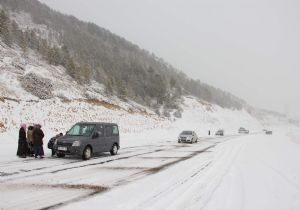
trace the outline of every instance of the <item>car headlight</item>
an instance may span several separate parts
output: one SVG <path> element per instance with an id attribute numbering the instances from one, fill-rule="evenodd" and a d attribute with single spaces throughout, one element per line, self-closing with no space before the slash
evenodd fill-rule
<path id="1" fill-rule="evenodd" d="M 72 145 L 73 146 L 75 147 L 80 146 L 80 142 L 78 141 L 74 141 Z"/>

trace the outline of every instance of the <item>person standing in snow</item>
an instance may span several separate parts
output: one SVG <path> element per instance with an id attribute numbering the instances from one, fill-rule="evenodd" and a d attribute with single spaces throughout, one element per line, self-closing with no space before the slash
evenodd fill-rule
<path id="1" fill-rule="evenodd" d="M 28 152 L 30 156 L 33 156 L 34 154 L 33 139 L 33 131 L 34 127 L 33 126 L 29 126 L 28 128 L 27 135 L 27 140 L 29 149 L 27 150 L 30 152 Z"/>
<path id="2" fill-rule="evenodd" d="M 20 126 L 19 133 L 18 146 L 17 155 L 22 158 L 26 158 L 28 145 L 27 146 L 26 130 L 26 124 L 22 123 Z"/>
<path id="3" fill-rule="evenodd" d="M 208 135 L 210 135 L 210 129 L 208 132 Z"/>
<path id="4" fill-rule="evenodd" d="M 43 132 L 41 129 L 41 125 L 38 124 L 34 126 L 33 133 L 32 132 L 33 137 L 33 141 L 35 157 L 36 159 L 39 155 L 40 158 L 42 158 L 44 157 L 43 142 L 44 133 Z"/>

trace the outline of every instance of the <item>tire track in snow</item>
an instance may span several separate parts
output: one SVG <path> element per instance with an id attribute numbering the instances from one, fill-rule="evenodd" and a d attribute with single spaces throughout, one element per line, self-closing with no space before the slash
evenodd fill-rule
<path id="1" fill-rule="evenodd" d="M 114 186 L 120 186 L 128 183 L 133 181 L 131 180 L 135 180 L 140 179 L 146 176 L 157 173 L 169 167 L 178 163 L 192 158 L 202 153 L 206 152 L 210 149 L 216 146 L 217 145 L 211 145 L 201 150 L 193 152 L 193 153 L 187 156 L 183 157 L 178 157 L 178 159 L 168 163 L 161 165 L 161 166 L 149 168 L 144 170 L 140 172 L 135 173 L 134 175 L 130 175 L 130 177 L 120 179 Z M 202 170 L 203 170 L 202 168 L 197 172 L 196 172 L 191 176 L 194 176 Z M 163 156 L 162 159 L 164 158 Z M 209 164 L 206 166 L 207 167 Z M 128 181 L 129 180 L 131 181 Z"/>
<path id="2" fill-rule="evenodd" d="M 150 207 L 148 206 L 157 207 L 158 204 L 159 208 L 172 209 L 186 209 L 194 203 L 203 200 L 203 195 L 209 191 L 208 198 L 204 199 L 207 201 L 218 187 L 220 184 L 223 178 L 229 170 L 230 164 L 226 168 L 227 170 L 218 177 L 215 177 L 210 181 L 204 187 L 204 192 L 199 194 L 201 196 L 195 196 L 189 197 L 188 202 L 184 199 L 181 201 L 177 202 L 186 192 L 190 190 L 190 184 L 187 184 L 187 182 L 191 182 L 196 183 L 197 188 L 196 193 L 188 193 L 189 195 L 193 195 L 198 194 L 199 188 L 203 188 L 203 181 L 201 177 L 199 181 L 201 182 L 197 183 L 199 176 L 205 176 L 200 172 L 202 172 L 209 168 L 213 165 L 216 165 L 213 160 L 209 160 L 203 165 L 197 169 L 190 175 L 186 177 L 180 179 L 176 182 L 171 183 L 165 188 L 149 198 L 132 209 L 138 210 L 143 209 L 147 209 Z M 173 192 L 173 197 L 179 197 L 174 203 L 177 205 L 172 206 L 173 202 L 170 207 L 164 206 L 167 204 L 161 203 L 161 199 L 172 194 Z M 232 150 L 226 151 L 225 156 L 223 155 L 221 159 L 229 159 L 233 161 L 232 159 L 227 157 L 236 156 L 241 149 L 241 147 L 238 147 L 236 152 L 232 155 Z M 234 137 L 224 141 L 220 142 L 216 142 L 214 146 L 216 146 L 221 143 L 234 139 Z M 207 180 L 211 180 L 212 175 L 210 175 Z M 204 201 L 202 208 L 206 205 L 206 202 Z M 199 209 L 198 205 L 195 209 Z M 161 207 L 159 203 L 163 205 Z M 174 193 L 177 195 L 175 196 Z"/>
<path id="3" fill-rule="evenodd" d="M 103 157 L 94 158 L 88 161 L 84 161 L 80 160 L 62 164 L 58 165 L 54 165 L 49 167 L 38 168 L 30 170 L 22 171 L 17 173 L 5 174 L 5 172 L 1 172 L 3 176 L 1 177 L 3 178 L 0 182 L 0 183 L 4 183 L 8 181 L 16 180 L 25 178 L 33 176 L 38 176 L 51 173 L 53 174 L 58 173 L 64 171 L 81 168 L 98 165 L 101 165 L 115 161 L 127 159 L 145 155 L 164 151 L 168 151 L 171 149 L 175 149 L 179 147 L 177 144 L 175 145 L 157 145 L 153 146 L 153 149 L 149 151 L 149 147 L 145 147 L 144 151 L 139 150 L 129 151 L 117 156 L 108 156 L 108 160 L 101 161 Z M 64 167 L 61 166 L 75 165 L 73 164 L 79 163 L 80 165 L 68 167 Z M 22 176 L 12 177 L 8 177 L 14 175 L 20 175 Z M 62 168 L 56 169 L 55 168 L 58 167 L 63 167 Z M 26 164 L 21 166 L 26 167 Z M 128 154 L 133 154 L 131 155 L 126 155 Z M 39 173 L 34 173 L 34 172 L 38 172 Z M 100 162 L 98 161 L 100 158 Z M 122 155 L 127 154 L 124 156 Z M 9 178 L 4 178 L 7 177 Z"/>
<path id="4" fill-rule="evenodd" d="M 128 159 L 154 153 L 165 151 L 175 150 L 179 148 L 186 147 L 193 147 L 192 144 L 186 144 L 178 145 L 168 144 L 166 145 L 152 145 L 153 147 L 151 151 L 149 151 L 149 146 L 144 146 L 130 147 L 129 150 L 132 149 L 134 150 L 126 152 L 126 156 L 121 157 L 115 156 L 104 161 L 100 161 L 97 159 L 101 159 L 104 157 L 95 158 L 88 162 L 82 161 L 76 161 L 44 168 L 45 169 L 38 169 L 41 171 L 29 171 L 27 172 L 23 171 L 20 175 L 22 176 L 13 177 L 6 179 L 1 180 L 0 183 L 4 183 L 13 181 L 19 179 L 23 179 L 28 177 L 44 175 L 45 174 L 54 174 L 65 171 L 93 166 L 100 165 L 114 161 Z M 202 153 L 216 146 L 218 144 L 230 140 L 230 136 L 223 137 L 218 137 L 214 139 L 224 139 L 229 138 L 226 140 L 215 142 L 209 142 L 213 144 L 209 146 L 188 156 L 180 158 L 177 160 L 171 162 L 157 167 L 153 167 L 148 169 L 142 169 L 141 167 L 141 172 L 136 173 L 135 178 L 130 181 L 131 182 L 149 175 L 157 173 L 179 162 L 184 161 Z M 55 208 L 88 198 L 104 192 L 105 191 L 99 192 L 93 192 L 76 198 L 48 206 L 46 209 Z M 128 183 L 127 177 L 124 177 L 118 180 L 118 184 L 117 184 L 112 187 L 117 187 L 124 184 Z M 211 164 L 209 163 L 199 170 L 198 172 L 196 171 L 190 176 L 194 177 L 203 170 Z M 74 164 L 76 166 L 68 167 L 63 167 Z M 144 147 L 145 149 L 141 151 L 140 148 Z M 84 164 L 76 165 L 79 162 Z M 62 167 L 62 168 L 55 169 L 55 167 Z M 128 156 L 128 153 L 133 154 Z"/>
<path id="5" fill-rule="evenodd" d="M 213 175 L 214 173 L 214 168 L 211 168 L 211 171 L 209 171 L 207 176 L 209 181 L 207 187 L 206 185 L 206 189 L 205 193 L 202 193 L 199 195 L 194 196 L 191 200 L 189 204 L 193 203 L 192 204 L 192 205 L 187 206 L 183 209 L 187 210 L 192 209 L 192 210 L 197 209 L 204 209 L 205 207 L 213 196 L 216 191 L 220 186 L 224 178 L 228 173 L 232 167 L 232 163 L 243 149 L 246 145 L 247 141 L 242 141 L 237 143 L 239 144 L 235 144 L 236 149 L 224 151 L 222 160 L 221 161 L 220 162 L 220 158 L 218 158 L 217 163 L 216 161 L 212 167 L 217 167 L 216 166 L 220 165 L 225 165 L 222 161 L 223 160 L 225 159 L 227 160 L 226 167 L 223 168 L 223 171 L 218 170 L 218 174 L 217 172 L 214 177 Z M 211 176 L 215 179 L 210 180 Z"/>
<path id="6" fill-rule="evenodd" d="M 179 157 L 178 160 L 173 161 L 162 165 L 158 167 L 154 167 L 146 169 L 144 169 L 141 171 L 129 176 L 123 177 L 121 179 L 115 180 L 115 184 L 112 184 L 112 188 L 121 186 L 137 180 L 141 179 L 145 177 L 159 172 L 173 165 L 178 163 L 192 158 L 202 153 L 203 153 L 216 146 L 216 144 L 210 146 L 208 146 L 198 151 L 194 151 L 194 153 L 184 157 Z M 59 203 L 52 206 L 50 206 L 44 209 L 51 209 L 58 208 L 65 205 L 95 196 L 104 192 L 106 191 L 102 191 L 100 192 L 96 192 L 82 197 L 78 200 L 73 200 Z M 210 163 L 208 163 L 203 167 L 199 170 L 195 171 L 195 173 L 190 177 L 197 175 L 195 174 L 199 173 L 207 167 L 208 167 Z M 164 151 L 166 150 L 161 150 Z M 183 183 L 178 183 L 181 184 Z"/>
<path id="7" fill-rule="evenodd" d="M 20 169 L 17 171 L 11 172 L 11 173 L 3 171 L 0 171 L 0 178 L 3 177 L 7 177 L 15 175 L 37 171 L 68 165 L 70 165 L 84 162 L 81 160 L 74 160 L 76 161 L 69 162 L 65 162 L 61 164 L 31 169 Z M 149 153 L 149 154 L 161 151 L 164 151 L 170 148 L 168 148 L 164 150 L 157 150 L 156 148 L 159 147 L 166 147 L 171 146 L 175 148 L 178 147 L 182 147 L 186 146 L 185 144 L 177 145 L 179 144 L 174 145 L 170 145 L 166 144 L 168 145 L 146 145 L 131 147 L 126 147 L 124 148 L 125 152 L 124 151 L 121 155 L 127 154 L 134 153 L 141 150 L 130 150 L 132 149 L 136 149 L 145 148 L 145 150 L 149 150 L 149 147 L 153 147 L 155 150 L 154 151 Z M 104 161 L 95 163 L 85 164 L 84 165 L 71 167 L 55 170 L 52 173 L 60 172 L 61 171 L 84 167 L 89 166 L 108 163 L 117 160 L 121 160 L 126 159 L 132 157 L 136 157 L 136 155 L 131 155 L 133 156 L 130 156 L 119 158 L 114 159 L 114 158 Z M 39 160 L 33 159 L 28 159 L 30 160 L 20 161 L 8 161 L 0 163 L 0 168 L 6 168 L 10 166 L 14 166 L 13 167 L 12 169 L 16 168 L 18 169 L 20 165 L 24 167 L 24 164 L 29 163 L 35 163 Z M 213 140 L 224 139 L 237 136 L 238 135 L 231 135 L 233 136 L 215 137 L 204 138 L 200 141 L 205 141 L 206 139 Z M 103 158 L 103 156 L 98 156 L 100 157 L 95 157 L 90 161 L 92 161 Z M 45 160 L 53 160 L 53 161 L 57 158 L 45 158 Z M 17 165 L 11 165 L 15 163 L 20 163 Z M 39 174 L 34 174 L 37 175 L 41 175 L 45 173 L 41 173 Z M 1 184 L 4 181 L 0 181 Z M 214 142 L 217 143 L 222 143 L 220 142 Z M 142 155 L 146 154 L 147 153 L 143 153 Z M 125 151 L 128 150 L 129 148 L 129 151 Z M 42 160 L 45 162 L 47 161 Z M 13 179 L 8 179 L 11 180 Z"/>
<path id="8" fill-rule="evenodd" d="M 213 163 L 212 162 L 211 160 L 199 168 L 193 171 L 192 175 L 185 177 L 175 182 L 170 184 L 167 188 L 165 188 L 161 191 L 152 196 L 151 198 L 145 201 L 134 208 L 133 209 L 133 210 L 137 210 L 144 209 L 148 206 L 151 206 L 151 204 L 155 203 L 165 195 L 175 190 L 181 185 L 185 184 L 186 183 L 197 176 L 198 174 L 204 170 Z"/>
<path id="9" fill-rule="evenodd" d="M 45 169 L 49 169 L 62 166 L 73 165 L 77 163 L 86 163 L 86 164 L 81 165 L 72 167 L 64 168 L 52 171 L 51 173 L 56 173 L 61 171 L 84 167 L 101 164 L 108 163 L 113 161 L 127 159 L 133 157 L 139 156 L 140 155 L 149 154 L 161 151 L 165 151 L 163 150 L 158 150 L 158 149 L 154 147 L 155 149 L 154 151 L 132 155 L 130 155 L 118 158 L 114 158 L 117 156 L 113 156 L 113 157 L 109 155 L 105 156 L 101 156 L 95 157 L 89 161 L 89 162 L 92 161 L 96 163 L 87 163 L 88 162 L 87 161 L 78 160 L 70 162 L 65 162 L 61 164 L 52 165 L 47 167 L 42 167 L 31 169 L 18 169 L 21 165 L 23 167 L 27 166 L 25 164 L 29 162 L 30 163 L 38 163 L 36 162 L 40 160 L 33 159 L 28 160 L 30 161 L 22 162 L 18 161 L 16 162 L 21 164 L 14 166 L 14 164 L 12 169 L 16 168 L 19 170 L 18 171 L 9 173 L 7 172 L 0 171 L 0 178 L 2 177 L 6 177 L 14 175 L 25 174 L 23 173 L 33 172 L 37 171 L 38 172 Z M 122 152 L 121 156 L 128 154 L 139 152 L 140 150 L 128 151 Z M 99 162 L 95 162 L 95 160 L 102 159 L 106 157 L 110 158 L 109 159 L 104 161 Z M 57 158 L 45 158 L 45 160 L 41 160 L 42 161 L 47 164 L 46 160 L 49 159 L 54 160 Z M 5 168 L 9 167 L 4 165 L 8 163 L 7 162 L 3 165 L 0 165 L 0 168 Z M 28 176 L 24 176 L 22 177 L 18 177 L 14 179 L 25 178 Z M 149 151 L 149 147 L 145 147 L 145 150 Z M 44 174 L 44 173 L 41 173 L 37 174 L 33 174 L 36 175 L 40 175 Z M 7 181 L 14 180 L 12 179 L 7 179 Z M 172 145 L 163 145 L 167 147 Z M 0 180 L 0 184 L 4 182 Z M 49 173 L 50 172 L 45 172 L 45 173 Z M 168 148 L 164 149 L 167 150 Z M 160 146 L 155 146 L 158 147 Z M 139 148 L 141 147 L 136 147 Z M 11 161 L 14 162 L 16 161 Z M 42 162 L 37 162 L 40 163 Z"/>
<path id="10" fill-rule="evenodd" d="M 277 169 L 269 164 L 265 161 L 261 159 L 260 160 L 261 164 L 263 165 L 274 172 L 293 188 L 295 188 L 300 194 L 300 187 L 299 183 L 298 183 L 294 181 L 285 174 L 278 169 Z"/>

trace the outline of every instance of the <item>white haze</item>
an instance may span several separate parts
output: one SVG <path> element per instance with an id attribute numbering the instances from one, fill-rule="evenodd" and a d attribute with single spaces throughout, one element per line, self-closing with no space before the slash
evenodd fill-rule
<path id="1" fill-rule="evenodd" d="M 111 0 L 107 1 L 101 0 L 40 0 L 54 9 L 67 14 L 71 14 L 83 20 L 93 22 L 158 55 L 193 78 L 197 79 L 228 91 L 244 99 L 252 105 L 278 111 L 300 117 L 300 85 L 299 81 L 300 71 L 300 1 L 294 0 L 265 0 L 239 1 L 231 0 L 225 1 L 181 0 Z"/>

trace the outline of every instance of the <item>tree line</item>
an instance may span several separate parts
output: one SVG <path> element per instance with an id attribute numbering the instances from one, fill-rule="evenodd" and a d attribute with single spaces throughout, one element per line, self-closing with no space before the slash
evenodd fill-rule
<path id="1" fill-rule="evenodd" d="M 3 42 L 10 46 L 17 44 L 22 50 L 25 56 L 29 48 L 36 51 L 41 55 L 52 65 L 61 65 L 65 67 L 68 74 L 81 83 L 89 83 L 89 81 L 94 80 L 104 84 L 108 95 L 116 95 L 124 99 L 129 98 L 137 102 L 148 106 L 155 107 L 165 106 L 167 108 L 176 108 L 178 99 L 183 95 L 193 95 L 199 98 L 226 108 L 234 108 L 241 109 L 245 102 L 228 93 L 193 79 L 187 77 L 183 72 L 179 71 L 163 60 L 145 50 L 141 49 L 136 45 L 92 23 L 81 21 L 74 17 L 62 14 L 53 10 L 36 0 L 0 0 L 3 10 L 1 10 L 0 33 Z M 47 40 L 42 38 L 36 31 L 30 29 L 21 31 L 15 21 L 10 20 L 6 11 L 25 12 L 30 14 L 34 23 L 46 25 L 51 30 L 56 31 L 59 35 L 59 46 L 55 46 Z"/>

